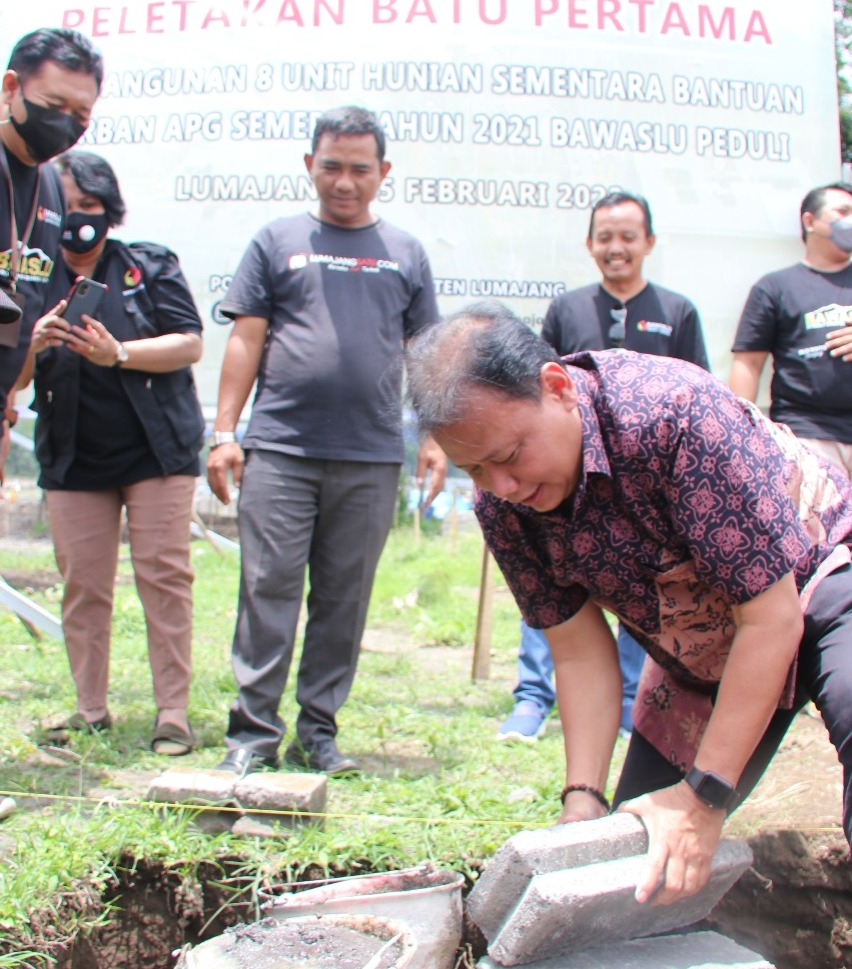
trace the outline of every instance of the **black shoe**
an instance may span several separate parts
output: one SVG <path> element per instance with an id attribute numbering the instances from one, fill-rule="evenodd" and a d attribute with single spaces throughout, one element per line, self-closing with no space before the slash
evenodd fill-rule
<path id="1" fill-rule="evenodd" d="M 277 769 L 279 765 L 278 757 L 266 757 L 253 753 L 250 749 L 242 747 L 230 749 L 224 759 L 213 768 L 217 770 L 229 771 L 241 777 L 264 769 Z"/>
<path id="2" fill-rule="evenodd" d="M 333 739 L 323 739 L 315 741 L 312 745 L 304 745 L 300 740 L 294 740 L 288 747 L 285 753 L 285 762 L 300 768 L 324 773 L 330 776 L 340 776 L 361 773 L 361 768 L 357 761 L 342 754 L 337 748 Z"/>

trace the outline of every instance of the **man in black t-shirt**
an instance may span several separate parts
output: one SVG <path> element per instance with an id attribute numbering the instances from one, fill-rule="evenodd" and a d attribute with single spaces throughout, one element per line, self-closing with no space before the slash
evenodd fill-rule
<path id="1" fill-rule="evenodd" d="M 802 262 L 760 278 L 749 293 L 734 341 L 730 387 L 741 396 L 755 402 L 761 373 L 771 353 L 774 371 L 771 383 L 771 420 L 787 424 L 807 444 L 852 475 L 852 370 L 847 366 L 852 359 L 852 184 L 839 182 L 815 188 L 806 195 L 799 209 L 805 252 Z"/>
<path id="2" fill-rule="evenodd" d="M 650 207 L 643 197 L 625 192 L 614 192 L 595 203 L 590 220 L 586 247 L 601 272 L 602 281 L 560 295 L 550 304 L 542 329 L 542 337 L 562 355 L 588 350 L 625 349 L 686 360 L 710 370 L 699 316 L 693 304 L 685 297 L 645 280 L 641 267 L 655 245 Z M 517 685 L 513 693 L 515 702 L 512 714 L 499 728 L 498 740 L 535 741 L 556 699 L 551 680 L 553 665 L 544 635 L 522 623 Z M 621 730 L 626 736 L 632 730 L 632 709 L 645 652 L 622 627 L 617 638 L 624 685 Z"/>
<path id="3" fill-rule="evenodd" d="M 0 325 L 0 428 L 0 483 L 8 444 L 7 417 L 15 417 L 6 403 L 24 363 L 33 325 L 43 313 L 48 286 L 58 250 L 65 208 L 57 172 L 45 162 L 73 146 L 85 132 L 103 80 L 103 60 L 85 36 L 72 30 L 45 28 L 26 35 L 16 43 L 0 85 L 0 228 L 0 284 L 6 292 L 14 289 L 24 312 L 19 323 Z"/>

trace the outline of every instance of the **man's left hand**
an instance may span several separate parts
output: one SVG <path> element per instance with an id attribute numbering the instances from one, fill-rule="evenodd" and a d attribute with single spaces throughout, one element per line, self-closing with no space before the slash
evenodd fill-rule
<path id="1" fill-rule="evenodd" d="M 424 487 L 427 473 L 431 472 L 428 493 L 423 503 L 423 507 L 429 507 L 433 500 L 443 489 L 446 480 L 448 463 L 446 455 L 431 435 L 427 435 L 424 440 L 419 450 L 416 472 L 416 478 L 418 486 L 421 490 Z"/>
<path id="2" fill-rule="evenodd" d="M 724 810 L 709 807 L 699 800 L 684 781 L 676 785 L 643 795 L 620 805 L 619 810 L 635 814 L 642 819 L 648 832 L 649 844 L 646 869 L 637 886 L 635 896 L 638 902 L 651 902 L 656 905 L 667 905 L 700 891 L 709 880 L 713 855 L 719 840 L 726 815 Z"/>
<path id="3" fill-rule="evenodd" d="M 826 345 L 832 357 L 837 358 L 841 358 L 844 362 L 848 362 L 852 361 L 852 325 L 834 329 L 826 339 Z"/>

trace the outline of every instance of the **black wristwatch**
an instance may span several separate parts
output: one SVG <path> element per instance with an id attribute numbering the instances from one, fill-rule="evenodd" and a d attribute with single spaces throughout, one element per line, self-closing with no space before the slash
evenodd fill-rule
<path id="1" fill-rule="evenodd" d="M 693 790 L 698 798 L 710 807 L 730 811 L 739 803 L 740 795 L 732 784 L 717 774 L 710 771 L 703 771 L 693 766 L 685 776 L 685 781 Z"/>

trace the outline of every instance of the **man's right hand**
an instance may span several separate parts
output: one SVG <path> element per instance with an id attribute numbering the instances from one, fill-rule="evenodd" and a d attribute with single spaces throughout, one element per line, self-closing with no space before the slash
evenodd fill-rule
<path id="1" fill-rule="evenodd" d="M 226 505 L 230 503 L 230 492 L 227 473 L 231 472 L 234 487 L 240 488 L 244 466 L 244 456 L 241 446 L 235 442 L 220 445 L 210 450 L 207 461 L 207 479 L 211 490 L 222 503 Z"/>

